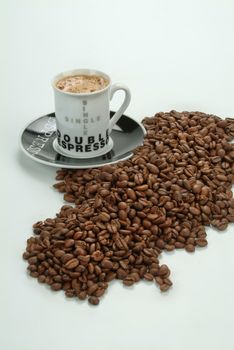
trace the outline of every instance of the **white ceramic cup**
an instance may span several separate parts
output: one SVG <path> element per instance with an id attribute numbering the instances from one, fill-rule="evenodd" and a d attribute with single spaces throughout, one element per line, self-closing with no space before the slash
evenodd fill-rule
<path id="1" fill-rule="evenodd" d="M 111 84 L 111 78 L 106 74 L 97 70 L 87 69 L 76 69 L 78 70 L 67 71 L 59 74 L 53 79 L 52 84 L 54 91 L 57 134 L 54 144 L 56 151 L 63 155 L 74 158 L 90 158 L 102 155 L 111 150 L 113 146 L 113 142 L 110 136 L 112 129 L 129 105 L 131 97 L 130 90 L 123 84 L 119 83 Z M 67 76 L 73 76 L 76 75 L 98 75 L 103 77 L 110 82 L 104 89 L 88 93 L 76 93 L 66 92 L 56 87 L 56 83 L 63 78 Z M 125 93 L 124 101 L 114 116 L 110 120 L 110 101 L 117 90 L 123 90 Z"/>

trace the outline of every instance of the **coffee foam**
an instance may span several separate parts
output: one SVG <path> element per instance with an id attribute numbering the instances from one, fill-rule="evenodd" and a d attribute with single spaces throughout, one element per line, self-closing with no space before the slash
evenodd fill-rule
<path id="1" fill-rule="evenodd" d="M 104 89 L 109 83 L 109 81 L 105 78 L 101 76 L 97 75 L 76 75 L 72 76 L 68 76 L 61 79 L 56 83 L 56 87 L 61 90 L 65 92 L 80 93 L 91 93 L 100 90 Z"/>

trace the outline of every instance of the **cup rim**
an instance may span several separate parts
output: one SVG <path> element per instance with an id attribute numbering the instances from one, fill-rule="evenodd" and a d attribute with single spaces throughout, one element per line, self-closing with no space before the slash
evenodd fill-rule
<path id="1" fill-rule="evenodd" d="M 102 93 L 107 90 L 108 90 L 111 84 L 111 80 L 109 76 L 105 73 L 101 71 L 95 69 L 85 68 L 81 68 L 79 69 L 75 69 L 61 72 L 55 76 L 54 77 L 51 82 L 53 89 L 63 94 L 65 94 L 73 96 L 85 96 L 96 95 Z M 109 84 L 103 89 L 92 92 L 86 92 L 82 93 L 72 92 L 63 91 L 56 87 L 56 82 L 64 77 L 69 76 L 76 75 L 79 74 L 96 75 L 100 75 L 102 76 L 109 81 Z"/>

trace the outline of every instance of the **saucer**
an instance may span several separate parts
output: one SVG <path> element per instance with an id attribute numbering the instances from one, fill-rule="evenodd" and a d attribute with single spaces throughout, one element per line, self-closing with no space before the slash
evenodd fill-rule
<path id="1" fill-rule="evenodd" d="M 127 159 L 131 157 L 135 148 L 143 143 L 146 132 L 142 124 L 126 115 L 122 115 L 118 122 L 114 127 L 111 133 L 111 137 L 113 141 L 113 148 L 104 155 L 87 159 L 77 159 L 68 157 L 61 154 L 56 151 L 53 145 L 56 139 L 56 128 L 55 113 L 51 113 L 38 118 L 27 125 L 22 132 L 20 136 L 20 146 L 24 153 L 33 160 L 40 163 L 55 167 L 77 169 L 81 169 L 99 167 L 108 164 L 113 164 Z M 116 112 L 110 111 L 110 118 Z"/>

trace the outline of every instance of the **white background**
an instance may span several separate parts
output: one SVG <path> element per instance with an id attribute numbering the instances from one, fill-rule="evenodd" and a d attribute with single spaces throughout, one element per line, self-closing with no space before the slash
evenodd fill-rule
<path id="1" fill-rule="evenodd" d="M 78 349 L 82 350 L 149 349 L 177 350 L 194 349 L 234 350 L 233 330 L 234 322 L 234 231 L 232 225 L 224 233 L 208 230 L 209 245 L 207 249 L 201 249 L 194 254 L 178 251 L 162 255 L 162 261 L 167 263 L 172 270 L 173 288 L 163 296 L 152 283 L 141 282 L 129 289 L 123 287 L 120 282 L 114 282 L 97 308 L 93 307 L 84 302 L 66 299 L 62 293 L 54 293 L 26 275 L 26 264 L 21 258 L 27 238 L 32 234 L 31 225 L 35 222 L 55 215 L 63 203 L 62 196 L 51 188 L 54 181 L 55 169 L 35 163 L 20 152 L 18 144 L 18 133 L 29 121 L 53 110 L 53 98 L 50 81 L 53 76 L 61 71 L 76 68 L 97 68 L 110 74 L 113 80 L 126 83 L 132 91 L 132 101 L 126 113 L 140 120 L 159 111 L 178 110 L 199 110 L 225 117 L 234 115 L 233 95 L 234 61 L 233 35 L 234 31 L 234 0 L 161 1 L 91 0 L 64 1 L 34 0 L 0 0 L 0 97 L 0 132 L 1 172 L 0 283 L 0 349 L 5 350 Z M 112 108 L 117 108 L 122 96 L 114 98 Z"/>

